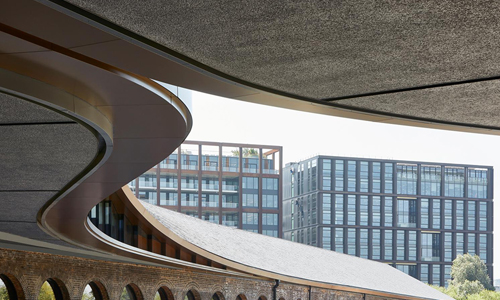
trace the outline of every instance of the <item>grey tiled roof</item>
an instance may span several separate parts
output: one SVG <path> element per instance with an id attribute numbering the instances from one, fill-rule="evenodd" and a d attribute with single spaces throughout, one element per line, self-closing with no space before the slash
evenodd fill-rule
<path id="1" fill-rule="evenodd" d="M 142 202 L 148 212 L 167 228 L 184 240 L 215 255 L 243 265 L 277 274 L 318 282 L 383 292 L 394 294 L 432 299 L 452 299 L 408 275 L 386 264 L 284 240 L 211 223 L 143 202 Z"/>

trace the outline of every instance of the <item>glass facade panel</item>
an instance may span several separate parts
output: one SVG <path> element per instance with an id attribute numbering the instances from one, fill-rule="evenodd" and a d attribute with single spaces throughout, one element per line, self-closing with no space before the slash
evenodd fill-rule
<path id="1" fill-rule="evenodd" d="M 348 161 L 347 176 L 347 191 L 355 192 L 356 190 L 357 183 L 356 176 L 357 170 L 356 161 Z"/>
<path id="2" fill-rule="evenodd" d="M 456 203 L 455 217 L 456 227 L 457 230 L 463 230 L 464 228 L 464 201 L 460 200 L 457 200 Z"/>
<path id="3" fill-rule="evenodd" d="M 441 196 L 441 166 L 421 166 L 421 195 L 436 196 Z"/>
<path id="4" fill-rule="evenodd" d="M 444 229 L 452 229 L 453 211 L 453 205 L 452 200 L 444 200 Z"/>
<path id="5" fill-rule="evenodd" d="M 418 167 L 415 165 L 409 165 L 397 164 L 396 168 L 397 170 L 397 194 L 410 195 L 416 195 L 417 191 L 417 179 Z"/>
<path id="6" fill-rule="evenodd" d="M 390 227 L 394 226 L 393 225 L 393 198 L 391 197 L 385 197 L 384 202 L 385 202 L 384 213 L 384 222 L 385 226 Z"/>
<path id="7" fill-rule="evenodd" d="M 441 256 L 440 251 L 440 245 L 441 243 L 440 238 L 440 234 L 436 233 L 422 233 L 421 236 L 422 251 L 421 256 L 423 261 L 439 261 Z"/>
<path id="8" fill-rule="evenodd" d="M 397 227 L 416 227 L 417 217 L 417 211 L 416 200 L 408 199 L 397 199 Z"/>
<path id="9" fill-rule="evenodd" d="M 347 231 L 348 236 L 347 237 L 347 254 L 352 255 L 356 255 L 356 243 L 357 239 L 356 234 L 356 229 L 354 228 L 348 228 Z"/>
<path id="10" fill-rule="evenodd" d="M 384 192 L 388 194 L 392 194 L 393 192 L 393 167 L 393 163 L 384 163 Z"/>
<path id="11" fill-rule="evenodd" d="M 344 161 L 342 160 L 335 160 L 335 191 L 344 191 Z"/>
<path id="12" fill-rule="evenodd" d="M 323 212 L 322 219 L 322 223 L 327 225 L 331 224 L 331 207 L 332 209 L 331 200 L 331 195 L 329 194 L 323 194 L 322 197 L 322 214 Z"/>
<path id="13" fill-rule="evenodd" d="M 444 235 L 444 261 L 449 262 L 451 262 L 453 258 L 452 249 L 452 233 L 450 232 L 445 232 Z"/>
<path id="14" fill-rule="evenodd" d="M 379 229 L 373 229 L 372 232 L 372 259 L 379 260 L 381 257 L 381 234 Z"/>
<path id="15" fill-rule="evenodd" d="M 360 220 L 359 225 L 366 226 L 368 226 L 369 216 L 369 209 L 368 196 L 362 195 L 358 197 L 360 197 L 359 211 L 360 216 Z"/>
<path id="16" fill-rule="evenodd" d="M 375 193 L 380 193 L 381 191 L 381 163 L 379 162 L 373 162 L 372 165 L 372 192 Z"/>
<path id="17" fill-rule="evenodd" d="M 384 259 L 387 260 L 392 260 L 393 258 L 393 241 L 392 230 L 384 230 Z"/>
<path id="18" fill-rule="evenodd" d="M 238 212 L 223 212 L 222 226 L 223 225 L 237 228 L 239 224 L 239 219 Z"/>
<path id="19" fill-rule="evenodd" d="M 177 192 L 160 192 L 160 205 L 165 206 L 177 206 L 178 204 L 178 196 Z"/>
<path id="20" fill-rule="evenodd" d="M 467 252 L 472 255 L 476 254 L 476 234 L 472 233 L 468 233 L 467 236 L 468 248 L 467 246 L 468 250 Z"/>
<path id="21" fill-rule="evenodd" d="M 217 212 L 211 212 L 205 211 L 204 213 L 203 211 L 201 216 L 203 220 L 211 222 L 217 224 L 219 224 L 219 213 Z"/>
<path id="22" fill-rule="evenodd" d="M 335 251 L 337 252 L 344 253 L 344 232 L 343 228 L 335 228 Z"/>
<path id="23" fill-rule="evenodd" d="M 468 201 L 468 205 L 467 206 L 468 210 L 467 215 L 467 229 L 470 230 L 475 230 L 476 228 L 476 202 L 474 201 Z"/>
<path id="24" fill-rule="evenodd" d="M 344 195 L 338 194 L 337 194 L 335 196 L 335 223 L 336 225 L 340 225 L 344 224 Z"/>
<path id="25" fill-rule="evenodd" d="M 482 231 L 487 231 L 488 224 L 487 219 L 488 214 L 487 211 L 487 207 L 488 207 L 486 202 L 479 202 L 479 230 Z"/>
<path id="26" fill-rule="evenodd" d="M 405 260 L 405 232 L 402 230 L 397 230 L 396 233 L 396 259 L 399 260 Z"/>
<path id="27" fill-rule="evenodd" d="M 417 232 L 415 231 L 408 231 L 408 260 L 412 261 L 410 260 L 416 261 L 417 259 Z"/>
<path id="28" fill-rule="evenodd" d="M 372 226 L 380 226 L 381 224 L 381 203 L 380 196 L 373 196 L 372 199 Z"/>
<path id="29" fill-rule="evenodd" d="M 420 275 L 420 280 L 425 283 L 429 283 L 429 265 L 427 264 L 421 264 L 420 267 L 421 272 Z"/>
<path id="30" fill-rule="evenodd" d="M 360 252 L 359 256 L 363 258 L 368 258 L 368 229 L 360 229 L 360 239 L 359 237 L 360 243 Z"/>
<path id="31" fill-rule="evenodd" d="M 421 228 L 429 228 L 429 199 L 421 199 Z"/>
<path id="32" fill-rule="evenodd" d="M 490 261 L 487 261 L 487 249 L 488 251 L 487 242 L 487 235 L 485 234 L 479 234 L 479 256 L 484 263 L 488 263 Z"/>
<path id="33" fill-rule="evenodd" d="M 356 200 L 356 196 L 354 195 L 347 195 L 347 217 L 348 217 L 347 221 L 347 225 L 356 225 L 356 215 L 357 209 Z"/>
<path id="34" fill-rule="evenodd" d="M 368 192 L 369 186 L 369 166 L 368 162 L 364 161 L 361 161 L 360 164 L 360 172 L 359 177 L 360 175 L 359 184 L 360 185 L 359 190 L 361 192 Z"/>
<path id="35" fill-rule="evenodd" d="M 464 197 L 464 187 L 465 179 L 464 168 L 450 167 L 445 167 L 444 172 L 445 172 L 444 177 L 445 182 L 444 191 L 444 196 L 455 197 Z"/>
<path id="36" fill-rule="evenodd" d="M 468 198 L 480 198 L 484 199 L 487 198 L 487 190 L 488 180 L 487 175 L 488 171 L 485 169 L 478 169 L 468 168 Z"/>
<path id="37" fill-rule="evenodd" d="M 323 227 L 322 230 L 322 245 L 323 249 L 331 250 L 331 228 L 329 227 Z"/>
<path id="38" fill-rule="evenodd" d="M 331 187 L 332 180 L 332 176 L 331 178 L 332 172 L 332 166 L 331 162 L 333 162 L 329 159 L 323 159 L 323 165 L 322 178 L 323 190 L 332 190 L 332 185 Z"/>
<path id="39" fill-rule="evenodd" d="M 263 234 L 274 237 L 278 237 L 278 224 L 279 226 L 278 219 L 278 214 L 270 213 L 263 213 L 262 216 L 262 230 Z M 312 235 L 308 234 L 309 238 Z"/>
<path id="40" fill-rule="evenodd" d="M 433 199 L 432 202 L 432 207 L 433 205 L 432 212 L 432 220 L 433 228 L 436 229 L 440 229 L 441 227 L 441 200 L 437 199 Z"/>
<path id="41" fill-rule="evenodd" d="M 464 233 L 456 233 L 456 254 L 457 256 L 462 254 L 467 253 L 463 250 L 465 250 L 464 245 Z"/>
<path id="42" fill-rule="evenodd" d="M 436 285 L 440 285 L 440 276 L 441 274 L 440 269 L 440 265 L 438 264 L 434 265 L 432 265 L 432 284 Z"/>

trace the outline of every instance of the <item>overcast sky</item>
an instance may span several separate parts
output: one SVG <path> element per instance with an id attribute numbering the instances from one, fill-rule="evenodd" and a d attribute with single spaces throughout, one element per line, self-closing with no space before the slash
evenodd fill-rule
<path id="1" fill-rule="evenodd" d="M 301 160 L 318 154 L 344 156 L 406 160 L 484 165 L 493 166 L 495 170 L 500 170 L 500 136 L 464 133 L 442 130 L 426 129 L 354 120 L 302 112 L 249 103 L 193 92 L 192 109 L 194 124 L 188 140 L 248 143 L 283 146 L 283 166 L 288 162 Z M 500 241 L 495 238 L 494 253 L 495 262 L 500 256 Z M 495 176 L 494 191 L 500 188 L 500 176 Z M 494 268 L 494 279 L 500 278 L 500 268 Z M 495 233 L 500 231 L 500 221 L 495 221 Z M 495 216 L 498 216 L 499 208 L 495 205 Z"/>

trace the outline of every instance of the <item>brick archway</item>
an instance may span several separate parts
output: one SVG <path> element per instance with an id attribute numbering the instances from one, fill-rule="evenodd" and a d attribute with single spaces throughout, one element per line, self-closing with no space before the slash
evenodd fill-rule
<path id="1" fill-rule="evenodd" d="M 55 300 L 70 300 L 70 296 L 68 291 L 63 281 L 57 278 L 50 278 L 45 281 L 50 285 L 54 294 Z"/>
<path id="2" fill-rule="evenodd" d="M 186 300 L 201 300 L 201 296 L 199 292 L 195 289 L 189 289 L 184 298 Z"/>
<path id="3" fill-rule="evenodd" d="M 236 298 L 236 300 L 247 300 L 247 297 L 243 294 L 239 294 Z"/>
<path id="4" fill-rule="evenodd" d="M 129 295 L 131 300 L 144 300 L 143 294 L 137 285 L 133 283 L 130 283 L 124 287 L 125 292 Z"/>
<path id="5" fill-rule="evenodd" d="M 160 299 L 163 300 L 173 300 L 175 299 L 173 294 L 171 290 L 166 286 L 161 286 L 157 291 L 160 296 Z"/>
<path id="6" fill-rule="evenodd" d="M 89 285 L 92 291 L 93 297 L 94 295 L 95 300 L 109 300 L 109 297 L 107 291 L 105 287 L 100 281 L 95 280 L 90 282 L 86 285 Z"/>
<path id="7" fill-rule="evenodd" d="M 215 292 L 212 296 L 211 300 L 225 300 L 225 298 L 223 294 L 219 291 Z"/>
<path id="8" fill-rule="evenodd" d="M 15 276 L 11 275 L 12 274 L 2 273 L 4 274 L 0 274 L 0 278 L 3 282 L 6 288 L 7 288 L 7 292 L 9 297 L 9 299 L 14 299 L 25 300 L 25 296 L 24 292 L 20 283 Z"/>

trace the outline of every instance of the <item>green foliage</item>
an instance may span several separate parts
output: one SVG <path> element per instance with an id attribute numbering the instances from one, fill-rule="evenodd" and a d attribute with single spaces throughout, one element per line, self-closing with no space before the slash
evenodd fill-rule
<path id="1" fill-rule="evenodd" d="M 449 281 L 449 285 L 448 288 L 432 286 L 436 289 L 457 300 L 500 300 L 500 293 L 492 291 L 493 287 L 490 282 L 486 266 L 477 255 L 463 254 L 465 255 L 459 255 L 453 262 L 451 273 L 452 280 Z"/>
<path id="2" fill-rule="evenodd" d="M 487 272 L 487 268 L 486 266 L 477 255 L 463 254 L 465 255 L 459 255 L 453 262 L 451 270 L 451 276 L 453 279 L 450 283 L 458 287 L 465 283 L 465 285 L 463 289 L 466 290 L 470 289 L 474 290 L 478 288 L 477 284 L 475 285 L 471 283 L 466 283 L 466 281 L 472 282 L 477 281 L 485 288 L 489 290 L 494 290 Z"/>
<path id="3" fill-rule="evenodd" d="M 92 291 L 88 292 L 89 293 L 85 292 L 84 292 L 82 296 L 82 300 L 95 300 L 95 298 Z"/>
<path id="4" fill-rule="evenodd" d="M 9 300 L 8 292 L 6 287 L 4 286 L 0 286 L 0 300 Z"/>
<path id="5" fill-rule="evenodd" d="M 243 148 L 242 151 L 242 157 L 257 157 L 259 156 L 259 152 L 257 149 L 251 148 Z M 232 150 L 231 152 L 233 156 L 239 156 L 239 150 Z"/>
<path id="6" fill-rule="evenodd" d="M 161 300 L 161 298 L 159 292 L 156 292 L 154 299 L 155 300 Z"/>
<path id="7" fill-rule="evenodd" d="M 120 300 L 131 300 L 131 298 L 128 291 L 126 287 L 125 287 L 122 292 L 121 297 L 120 295 Z"/>
<path id="8" fill-rule="evenodd" d="M 50 285 L 47 281 L 45 281 L 42 286 L 39 293 L 38 300 L 55 300 L 55 297 L 52 289 Z"/>

